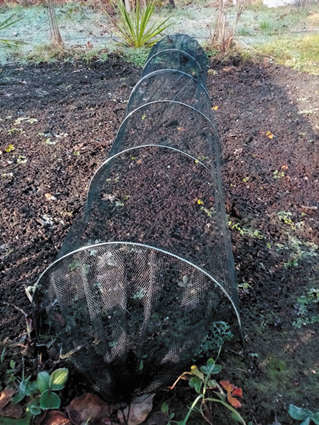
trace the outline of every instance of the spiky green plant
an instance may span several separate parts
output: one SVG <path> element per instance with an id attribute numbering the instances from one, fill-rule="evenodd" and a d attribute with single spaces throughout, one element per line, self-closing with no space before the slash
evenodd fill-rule
<path id="1" fill-rule="evenodd" d="M 3 21 L 0 21 L 0 31 L 4 30 L 4 29 L 14 25 L 15 24 L 21 20 L 23 18 L 18 17 L 17 18 L 15 14 L 13 14 L 11 15 Z M 23 43 L 20 41 L 5 39 L 0 38 L 0 44 L 3 44 L 9 47 L 17 46 L 18 45 Z"/>
<path id="2" fill-rule="evenodd" d="M 150 24 L 150 20 L 154 12 L 155 6 L 153 1 L 147 4 L 145 8 L 141 8 L 140 1 L 138 0 L 134 11 L 130 12 L 127 11 L 123 3 L 119 0 L 117 3 L 117 8 L 119 12 L 119 17 L 118 21 L 113 20 L 113 23 L 120 34 L 122 40 L 121 44 L 127 47 L 133 47 L 138 48 L 145 47 L 149 47 L 156 43 L 158 40 L 157 36 L 163 32 L 170 24 L 168 22 L 169 17 L 158 24 Z"/>

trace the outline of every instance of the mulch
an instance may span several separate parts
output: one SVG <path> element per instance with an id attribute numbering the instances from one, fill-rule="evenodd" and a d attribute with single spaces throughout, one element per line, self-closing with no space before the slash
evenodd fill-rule
<path id="1" fill-rule="evenodd" d="M 296 297 L 304 293 L 308 287 L 318 285 L 316 247 L 319 242 L 318 197 L 319 189 L 318 116 L 314 113 L 302 114 L 297 100 L 306 93 L 309 100 L 309 109 L 316 111 L 319 105 L 318 97 L 313 94 L 319 91 L 318 78 L 268 63 L 230 61 L 229 63 L 211 62 L 208 85 L 221 139 L 223 160 L 222 168 L 226 205 L 238 280 L 240 284 L 240 308 L 246 336 L 246 352 L 252 354 L 241 360 L 247 371 L 239 376 L 233 362 L 228 364 L 229 372 L 248 395 L 244 412 L 256 423 L 269 424 L 274 412 L 282 414 L 281 423 L 288 423 L 285 410 L 297 388 L 303 403 L 315 407 L 316 395 L 308 390 L 313 383 L 312 376 L 304 371 L 317 361 L 315 341 L 319 339 L 313 327 L 307 330 L 313 337 L 303 342 L 304 334 L 291 326 L 296 314 L 295 305 Z M 30 305 L 25 295 L 25 287 L 32 285 L 40 274 L 55 258 L 73 220 L 80 213 L 86 199 L 88 185 L 94 172 L 106 158 L 116 132 L 123 118 L 128 97 L 141 72 L 115 55 L 110 55 L 107 62 L 42 64 L 36 65 L 10 65 L 2 67 L 0 86 L 0 206 L 0 299 L 30 313 Z M 305 361 L 285 383 L 288 388 L 282 389 L 279 378 L 277 384 L 278 401 L 274 402 L 274 394 L 267 394 L 251 382 L 270 379 L 265 365 L 270 356 L 279 356 L 284 353 L 287 366 Z M 0 341 L 26 343 L 24 316 L 16 308 L 0 305 Z M 196 192 L 187 199 L 196 206 Z M 294 349 L 286 348 L 294 342 L 299 346 Z M 196 227 L 196 213 L 192 226 Z"/>

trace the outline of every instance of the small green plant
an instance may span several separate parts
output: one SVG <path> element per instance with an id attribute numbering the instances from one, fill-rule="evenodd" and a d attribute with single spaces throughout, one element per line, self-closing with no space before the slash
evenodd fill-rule
<path id="1" fill-rule="evenodd" d="M 221 321 L 216 321 L 212 323 L 212 324 L 206 337 L 202 340 L 200 345 L 194 354 L 194 359 L 198 359 L 205 356 L 207 359 L 207 354 L 217 353 L 220 351 L 226 341 L 230 341 L 233 337 L 230 327 L 227 322 Z"/>
<path id="2" fill-rule="evenodd" d="M 291 212 L 287 211 L 279 211 L 277 214 L 280 221 L 292 227 L 293 229 L 295 226 L 293 219 L 292 221 L 292 216 L 293 216 Z"/>
<path id="3" fill-rule="evenodd" d="M 35 381 L 30 381 L 31 377 L 25 377 L 23 372 L 21 379 L 17 378 L 13 379 L 18 383 L 18 388 L 17 392 L 12 399 L 12 401 L 15 405 L 21 402 L 26 398 L 30 398 L 26 405 L 24 424 L 28 425 L 30 422 L 32 417 L 39 415 L 44 411 L 52 409 L 59 409 L 61 404 L 61 399 L 55 392 L 62 390 L 64 387 L 68 378 L 68 368 L 62 368 L 54 370 L 50 375 L 47 371 L 39 372 Z M 8 418 L 0 418 L 0 425 L 20 423 L 16 420 L 12 419 L 8 421 Z"/>
<path id="4" fill-rule="evenodd" d="M 245 421 L 236 409 L 241 407 L 241 403 L 236 397 L 242 397 L 242 389 L 235 386 L 228 381 L 220 381 L 219 383 L 212 377 L 221 373 L 222 366 L 217 364 L 213 358 L 209 358 L 205 364 L 199 368 L 194 364 L 190 370 L 181 374 L 170 388 L 172 390 L 180 380 L 188 380 L 189 387 L 195 391 L 196 396 L 183 420 L 179 421 L 174 420 L 175 415 L 170 413 L 166 404 L 162 405 L 162 411 L 168 415 L 169 419 L 168 425 L 176 424 L 177 425 L 187 425 L 190 417 L 193 412 L 199 412 L 205 421 L 211 424 L 211 408 L 214 403 L 222 405 L 230 412 L 233 419 L 241 424 L 246 425 Z"/>
<path id="5" fill-rule="evenodd" d="M 1 353 L 0 358 L 0 369 L 1 373 L 0 377 L 3 376 L 3 383 L 0 384 L 0 390 L 2 390 L 2 387 L 7 385 L 11 385 L 15 383 L 16 379 L 15 375 L 16 375 L 17 370 L 16 369 L 16 362 L 12 359 L 10 360 L 8 365 L 7 366 L 5 362 L 6 354 L 6 347 L 4 347 Z"/>
<path id="6" fill-rule="evenodd" d="M 303 421 L 299 424 L 302 425 L 310 425 L 312 421 L 314 424 L 319 425 L 319 411 L 315 412 L 315 413 L 308 409 L 306 409 L 290 404 L 288 409 L 288 413 L 290 417 L 298 421 Z"/>
<path id="7" fill-rule="evenodd" d="M 133 48 L 129 48 L 123 49 L 125 58 L 128 62 L 132 63 L 137 66 L 142 68 L 144 65 L 146 61 L 150 51 L 150 50 L 151 49 L 143 47 L 145 48 L 137 48 L 139 49 Z"/>
<path id="8" fill-rule="evenodd" d="M 163 32 L 169 25 L 168 22 L 169 17 L 158 24 L 150 24 L 150 20 L 154 12 L 155 6 L 153 1 L 149 2 L 144 9 L 141 8 L 139 0 L 137 0 L 136 6 L 134 11 L 130 12 L 127 11 L 124 4 L 118 0 L 117 7 L 119 14 L 119 20 L 111 19 L 115 27 L 119 32 L 122 39 L 122 45 L 126 47 L 133 47 L 137 48 L 146 47 L 150 47 L 158 41 L 157 36 Z"/>
<path id="9" fill-rule="evenodd" d="M 248 227 L 243 227 L 238 223 L 232 222 L 230 219 L 228 222 L 228 225 L 231 230 L 235 230 L 239 232 L 241 236 L 245 236 L 257 239 L 264 239 L 264 235 L 257 229 L 247 228 Z"/>
<path id="10" fill-rule="evenodd" d="M 297 328 L 302 328 L 300 327 L 310 325 L 312 324 L 319 323 L 319 314 L 315 314 L 315 313 L 311 311 L 314 306 L 319 305 L 319 289 L 315 288 L 311 288 L 305 295 L 298 297 L 297 302 L 297 306 L 296 304 L 298 318 L 293 322 L 293 326 Z"/>
<path id="11" fill-rule="evenodd" d="M 259 28 L 264 34 L 269 34 L 273 33 L 274 29 L 273 24 L 269 21 L 265 20 L 261 22 L 260 21 Z"/>
<path id="12" fill-rule="evenodd" d="M 284 177 L 285 177 L 285 172 L 281 170 L 275 170 L 273 173 L 273 178 L 276 180 L 280 179 Z"/>

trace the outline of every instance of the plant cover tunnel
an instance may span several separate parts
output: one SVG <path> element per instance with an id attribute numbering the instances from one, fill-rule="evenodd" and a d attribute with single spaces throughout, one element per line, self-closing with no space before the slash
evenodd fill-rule
<path id="1" fill-rule="evenodd" d="M 36 283 L 33 300 L 34 314 L 38 339 L 43 343 L 53 339 L 59 357 L 66 358 L 91 381 L 95 389 L 106 399 L 128 399 L 133 395 L 152 390 L 174 379 L 174 375 L 200 355 L 201 343 L 209 338 L 212 324 L 225 321 L 235 328 L 240 326 L 234 265 L 229 235 L 227 230 L 220 170 L 220 147 L 206 87 L 207 61 L 206 55 L 195 40 L 185 35 L 177 34 L 163 39 L 152 48 L 140 80 L 131 93 L 125 117 L 114 140 L 109 156 L 92 177 L 82 215 L 76 218 L 63 243 L 57 258 L 41 275 Z"/>

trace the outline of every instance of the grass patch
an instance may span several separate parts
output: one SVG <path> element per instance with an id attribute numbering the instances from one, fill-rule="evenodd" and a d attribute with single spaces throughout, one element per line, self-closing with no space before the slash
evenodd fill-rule
<path id="1" fill-rule="evenodd" d="M 58 61 L 66 62 L 70 62 L 83 61 L 89 63 L 96 60 L 102 62 L 106 61 L 108 58 L 108 54 L 106 49 L 88 49 L 84 47 L 82 48 L 65 48 L 57 47 L 49 44 L 45 44 L 36 46 L 31 52 L 26 55 L 21 55 L 18 53 L 14 55 L 16 59 L 20 62 L 43 63 L 50 63 Z"/>
<path id="2" fill-rule="evenodd" d="M 124 56 L 125 60 L 130 63 L 132 63 L 138 67 L 142 68 L 144 66 L 150 51 L 150 48 L 144 48 L 146 47 L 142 48 L 122 48 L 120 54 L 121 52 Z"/>
<path id="3" fill-rule="evenodd" d="M 302 37 L 283 37 L 272 41 L 258 47 L 258 52 L 265 55 L 273 57 L 278 63 L 291 67 L 297 70 L 307 72 L 315 75 L 319 75 L 319 33 Z"/>

